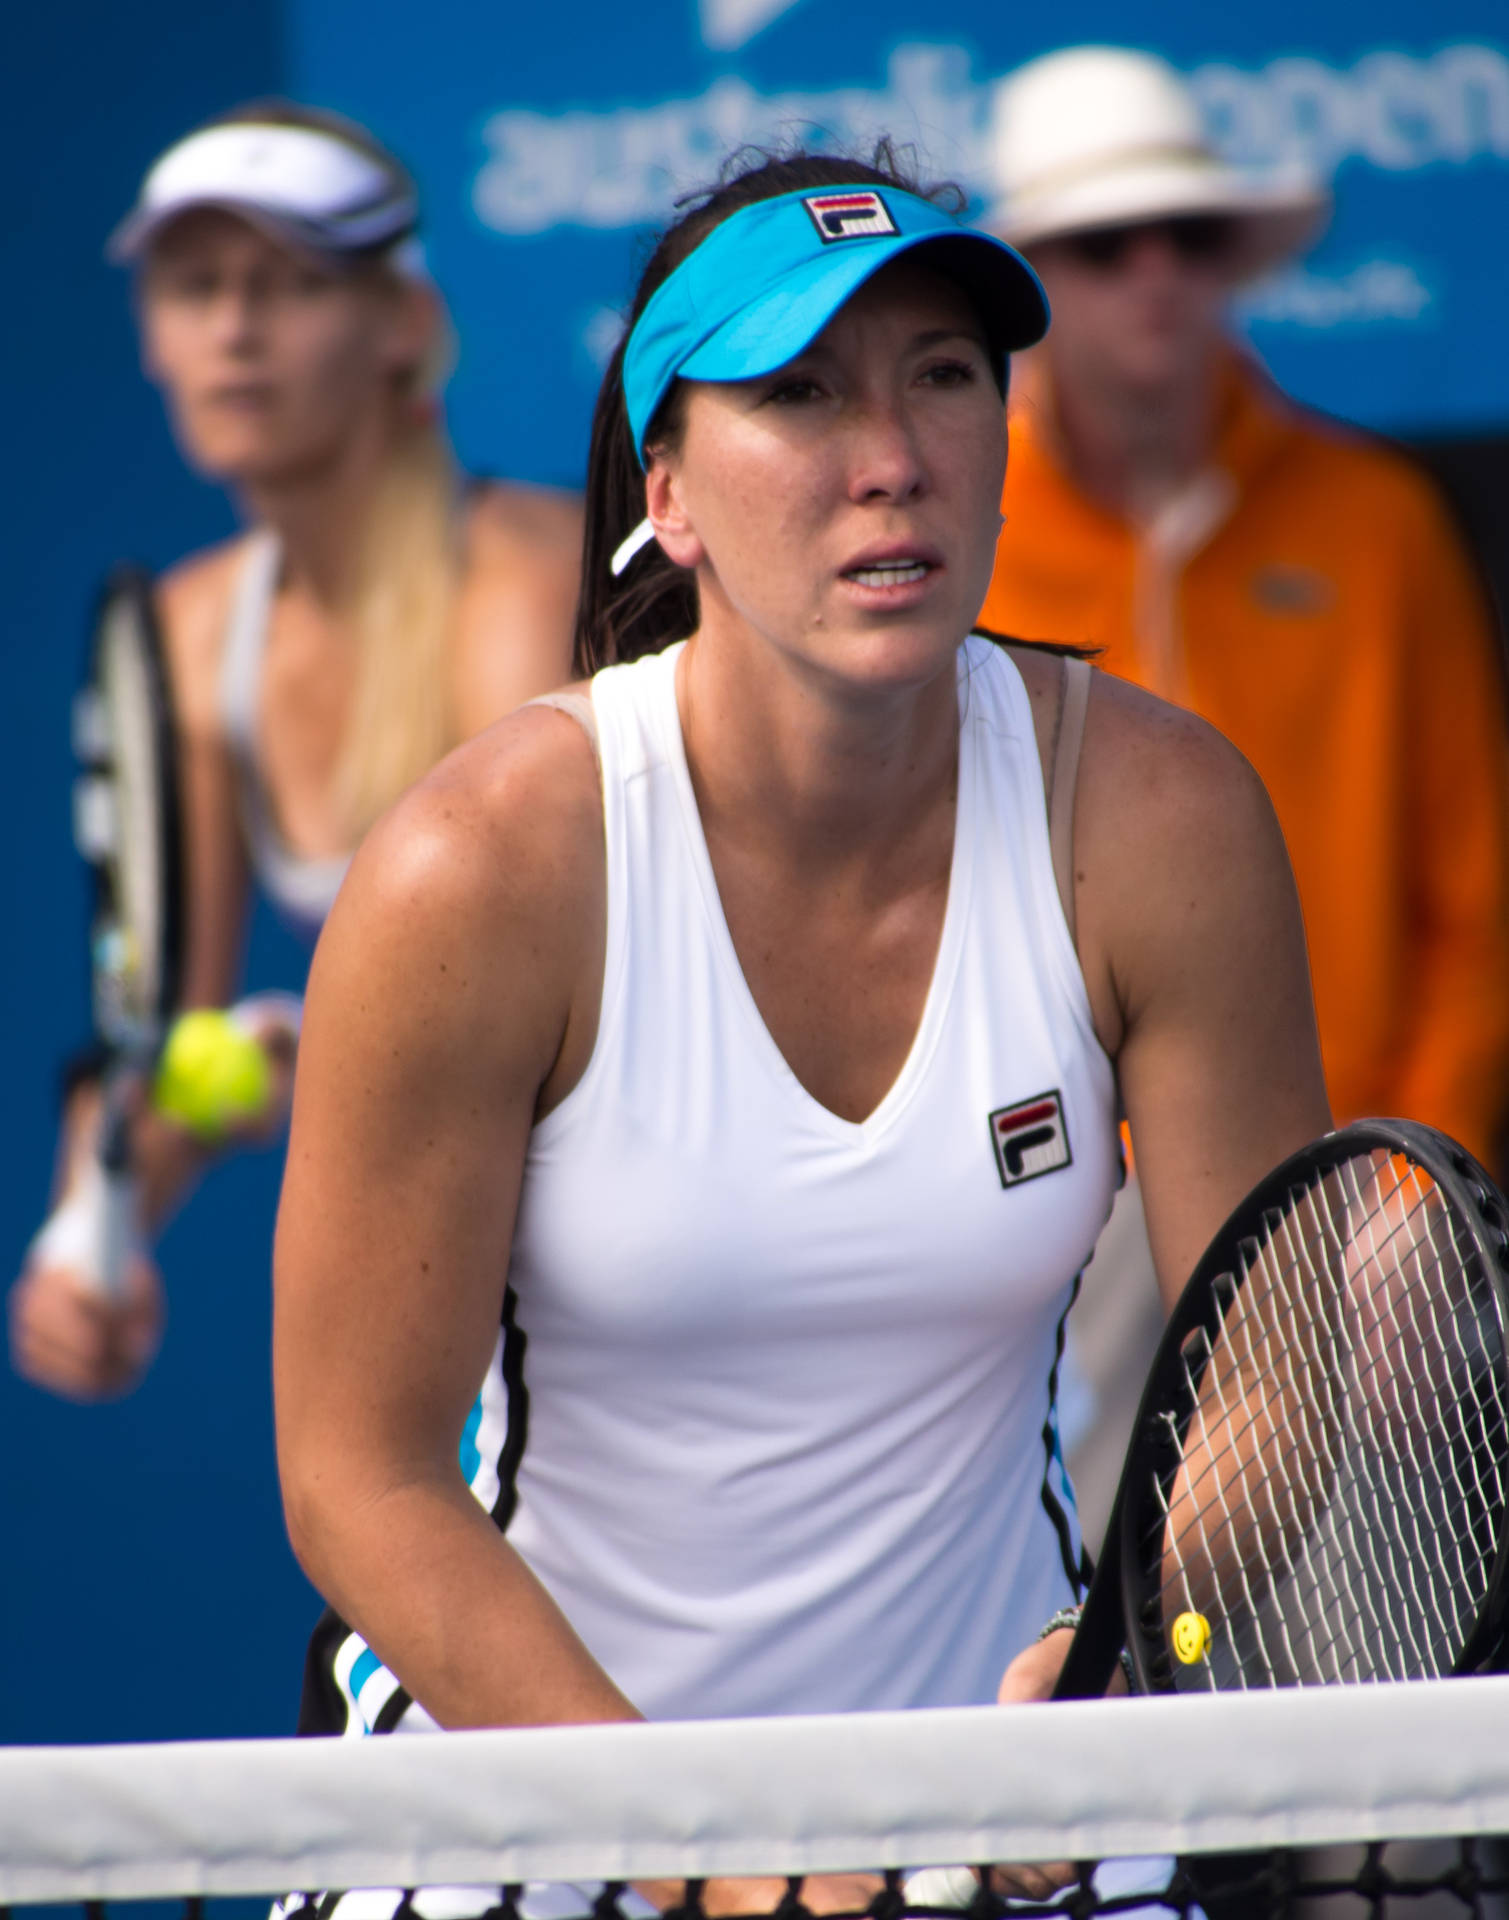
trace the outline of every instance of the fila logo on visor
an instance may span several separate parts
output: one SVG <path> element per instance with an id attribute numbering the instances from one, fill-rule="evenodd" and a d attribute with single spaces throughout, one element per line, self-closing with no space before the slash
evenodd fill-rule
<path id="1" fill-rule="evenodd" d="M 1002 1186 L 1006 1189 L 1073 1163 L 1060 1092 L 1054 1089 L 1009 1107 L 995 1110 L 989 1117 L 992 1142 Z"/>
<path id="2" fill-rule="evenodd" d="M 813 220 L 823 244 L 863 237 L 897 234 L 898 230 L 888 209 L 877 192 L 848 190 L 805 196 L 803 203 Z"/>

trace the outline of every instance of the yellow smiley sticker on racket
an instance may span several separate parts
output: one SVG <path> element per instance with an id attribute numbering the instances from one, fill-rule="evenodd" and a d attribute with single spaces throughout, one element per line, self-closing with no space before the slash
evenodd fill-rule
<path id="1" fill-rule="evenodd" d="M 1200 1613 L 1186 1610 L 1175 1619 L 1172 1629 L 1172 1642 L 1176 1656 L 1184 1665 L 1192 1665 L 1206 1657 L 1211 1641 L 1211 1630 L 1207 1619 Z"/>

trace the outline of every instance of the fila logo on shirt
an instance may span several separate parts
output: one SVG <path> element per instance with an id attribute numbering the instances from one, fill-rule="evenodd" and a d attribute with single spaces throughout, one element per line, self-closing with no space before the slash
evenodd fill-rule
<path id="1" fill-rule="evenodd" d="M 896 234 L 898 230 L 882 198 L 874 191 L 848 190 L 805 196 L 803 202 L 824 244 L 862 237 Z"/>
<path id="2" fill-rule="evenodd" d="M 993 1111 L 989 1117 L 992 1142 L 1002 1187 L 1006 1189 L 1072 1164 L 1072 1155 L 1059 1090 L 1051 1090 L 1014 1105 Z"/>

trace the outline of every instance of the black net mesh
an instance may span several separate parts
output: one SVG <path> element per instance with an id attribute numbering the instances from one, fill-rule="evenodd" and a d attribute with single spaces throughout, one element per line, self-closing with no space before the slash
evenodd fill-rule
<path id="1" fill-rule="evenodd" d="M 857 1873 L 701 1879 L 636 1888 L 621 1882 L 375 1890 L 291 1895 L 272 1903 L 185 1896 L 174 1903 L 86 1900 L 71 1906 L 90 1920 L 242 1920 L 265 1913 L 272 1920 L 472 1920 L 642 1920 L 659 1911 L 668 1920 L 717 1920 L 726 1915 L 763 1916 L 771 1920 L 1064 1920 L 1100 1920 L 1101 1916 L 1147 1916 L 1147 1920 L 1276 1920 L 1279 1915 L 1301 1920 L 1448 1920 L 1448 1916 L 1509 1920 L 1509 1838 L 1464 1834 L 1452 1839 L 1376 1841 L 1321 1849 L 1276 1849 L 1158 1859 Z M 0 1920 L 33 1920 L 71 1910 L 68 1903 L 28 1908 L 0 1907 Z"/>

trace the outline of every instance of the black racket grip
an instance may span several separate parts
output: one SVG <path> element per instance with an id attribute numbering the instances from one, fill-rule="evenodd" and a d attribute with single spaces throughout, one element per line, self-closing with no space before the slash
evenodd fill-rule
<path id="1" fill-rule="evenodd" d="M 1121 1558 L 1119 1540 L 1120 1501 L 1113 1516 L 1102 1555 L 1092 1580 L 1080 1622 L 1051 1696 L 1055 1700 L 1102 1698 L 1105 1694 L 1116 1669 L 1125 1640 L 1121 1587 Z"/>

